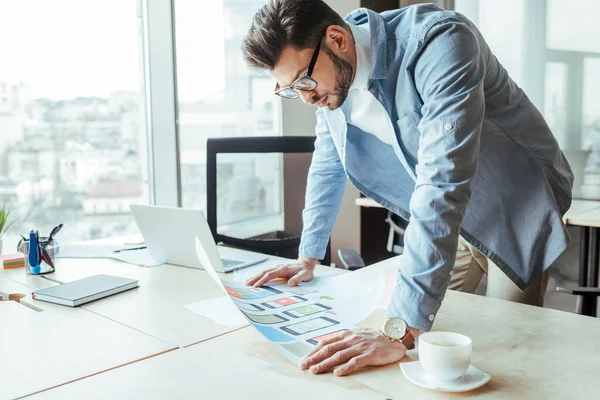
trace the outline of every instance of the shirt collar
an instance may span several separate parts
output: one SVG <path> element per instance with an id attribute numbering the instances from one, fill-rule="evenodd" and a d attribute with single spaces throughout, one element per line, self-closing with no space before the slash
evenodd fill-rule
<path id="1" fill-rule="evenodd" d="M 387 78 L 388 60 L 387 35 L 384 21 L 381 15 L 371 10 L 363 8 L 359 8 L 348 15 L 343 19 L 351 26 L 367 25 L 369 29 L 370 33 L 371 62 L 372 68 L 369 79 L 383 79 Z"/>

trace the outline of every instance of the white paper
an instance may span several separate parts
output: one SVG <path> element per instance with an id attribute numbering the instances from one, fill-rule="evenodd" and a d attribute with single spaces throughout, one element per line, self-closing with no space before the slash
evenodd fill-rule
<path id="1" fill-rule="evenodd" d="M 210 258 L 206 252 L 204 247 L 201 243 L 197 236 L 195 239 L 196 254 L 198 259 L 199 259 L 200 263 L 204 269 L 219 286 L 225 294 L 227 293 L 217 273 L 212 265 Z"/>
<path id="2" fill-rule="evenodd" d="M 110 258 L 112 258 L 124 262 L 141 266 L 150 267 L 158 266 L 164 264 L 164 262 L 160 262 L 155 260 L 147 249 L 141 249 L 139 250 L 135 250 L 116 253 L 111 254 Z"/>
<path id="3" fill-rule="evenodd" d="M 271 259 L 252 266 L 235 270 L 231 274 L 232 278 L 233 276 L 233 281 L 238 282 L 244 282 L 248 279 L 252 277 L 265 270 L 278 267 L 284 265 L 292 264 L 296 263 L 296 260 L 280 259 Z M 320 278 L 334 275 L 344 274 L 344 270 L 336 268 L 331 268 L 326 272 L 320 273 L 319 276 Z"/>
<path id="4" fill-rule="evenodd" d="M 147 249 L 125 251 L 114 253 L 115 250 L 137 247 L 135 245 L 113 244 L 98 244 L 76 243 L 74 244 L 67 244 L 61 245 L 59 250 L 55 257 L 58 258 L 109 258 L 136 265 L 150 267 L 161 265 L 165 263 L 154 260 Z"/>
<path id="5" fill-rule="evenodd" d="M 235 328 L 247 325 L 249 324 L 245 317 L 229 298 L 229 296 L 224 296 L 213 299 L 207 300 L 185 305 L 183 307 L 193 312 L 229 328 Z"/>
<path id="6" fill-rule="evenodd" d="M 323 338 L 352 328 L 355 323 L 363 320 L 371 314 L 379 300 L 378 292 L 385 287 L 384 277 L 366 282 L 359 273 L 356 277 L 346 277 L 354 272 L 339 276 L 317 277 L 314 281 L 290 287 L 285 283 L 280 282 L 257 288 L 238 282 L 222 281 L 214 269 L 207 254 L 196 238 L 196 249 L 198 258 L 206 271 L 229 295 L 229 299 L 259 332 L 283 355 L 294 363 L 298 364 L 302 356 L 309 352 Z M 253 274 L 272 266 L 268 262 L 254 269 Z M 331 270 L 335 273 L 340 271 Z"/>

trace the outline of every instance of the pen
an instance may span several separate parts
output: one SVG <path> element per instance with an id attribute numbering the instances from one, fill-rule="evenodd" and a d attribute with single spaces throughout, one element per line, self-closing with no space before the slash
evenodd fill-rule
<path id="1" fill-rule="evenodd" d="M 37 261 L 39 266 L 41 259 L 41 245 L 39 239 L 39 231 L 36 230 L 35 236 L 36 240 L 36 241 Z"/>
<path id="2" fill-rule="evenodd" d="M 37 233 L 32 230 L 29 235 L 29 244 L 28 259 L 31 273 L 35 274 L 39 274 L 40 270 L 39 259 L 38 254 L 39 256 L 39 251 L 38 238 Z"/>
<path id="3" fill-rule="evenodd" d="M 136 250 L 145 249 L 148 247 L 146 246 L 142 246 L 140 247 L 131 248 L 127 248 L 115 250 L 114 249 L 113 253 L 117 253 L 121 252 L 130 251 Z"/>
<path id="4" fill-rule="evenodd" d="M 52 268 L 54 269 L 54 265 L 52 260 L 49 255 L 45 249 L 42 249 L 41 252 L 41 259 Z"/>
<path id="5" fill-rule="evenodd" d="M 44 245 L 42 250 L 44 250 L 48 244 L 52 242 L 54 238 L 55 235 L 62 229 L 63 225 L 62 223 L 61 223 L 52 230 L 47 240 Z"/>

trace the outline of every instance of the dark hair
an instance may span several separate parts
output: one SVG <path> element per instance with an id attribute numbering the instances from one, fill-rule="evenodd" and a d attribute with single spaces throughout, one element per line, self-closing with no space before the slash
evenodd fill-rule
<path id="1" fill-rule="evenodd" d="M 284 47 L 289 45 L 298 50 L 314 47 L 329 25 L 347 26 L 342 17 L 321 0 L 271 0 L 255 14 L 251 27 L 242 44 L 242 49 L 245 60 L 253 68 L 272 70 L 277 62 Z"/>

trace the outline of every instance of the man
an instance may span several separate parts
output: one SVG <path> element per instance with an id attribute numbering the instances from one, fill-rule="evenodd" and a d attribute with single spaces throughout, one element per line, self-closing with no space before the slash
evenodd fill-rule
<path id="1" fill-rule="evenodd" d="M 331 371 L 342 376 L 368 365 L 386 364 L 401 359 L 420 331 L 429 331 L 448 287 L 473 293 L 483 274 L 488 273 L 488 295 L 541 306 L 547 279 L 546 270 L 567 245 L 568 235 L 560 219 L 571 203 L 572 172 L 542 116 L 499 63 L 472 22 L 460 14 L 426 4 L 378 14 L 366 9 L 358 9 L 343 19 L 321 0 L 272 0 L 257 13 L 243 45 L 245 58 L 252 67 L 268 70 L 278 83 L 274 93 L 288 99 L 299 97 L 306 103 L 318 106 L 315 149 L 307 183 L 303 233 L 298 263 L 266 271 L 248 280 L 247 284 L 258 286 L 278 277 L 288 278 L 290 286 L 312 279 L 316 262 L 323 257 L 343 193 L 346 177 L 363 193 L 410 222 L 406 230 L 396 286 L 382 331 L 369 329 L 342 333 L 321 343 L 302 360 L 301 367 L 316 373 Z"/>

